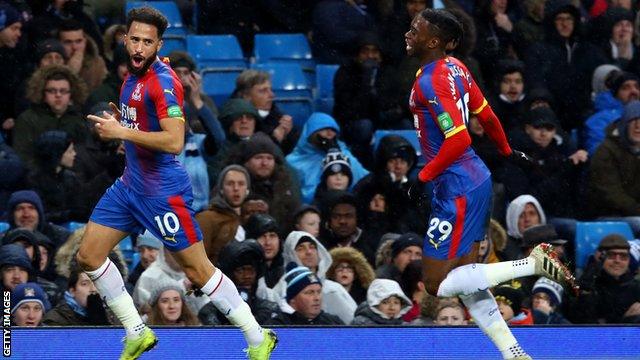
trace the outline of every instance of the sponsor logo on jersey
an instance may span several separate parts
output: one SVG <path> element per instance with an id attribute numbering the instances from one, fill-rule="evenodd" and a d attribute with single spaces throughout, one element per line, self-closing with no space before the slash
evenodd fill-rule
<path id="1" fill-rule="evenodd" d="M 180 106 L 176 105 L 175 105 L 168 107 L 167 112 L 168 116 L 172 118 L 179 118 L 183 117 L 183 114 L 181 109 Z"/>
<path id="2" fill-rule="evenodd" d="M 121 117 L 120 122 L 122 126 L 135 130 L 139 130 L 139 124 L 137 121 L 137 112 L 135 107 L 129 106 L 121 102 Z"/>
<path id="3" fill-rule="evenodd" d="M 436 98 L 435 95 L 433 99 L 427 99 L 428 103 L 435 106 L 438 106 L 437 96 Z"/>
<path id="4" fill-rule="evenodd" d="M 169 94 L 173 96 L 175 96 L 174 91 L 176 90 L 172 88 L 173 89 L 163 89 L 163 93 L 165 93 Z"/>
<path id="5" fill-rule="evenodd" d="M 143 83 L 138 83 L 137 82 L 136 87 L 132 95 L 132 99 L 136 101 L 141 101 L 142 95 L 141 96 L 141 91 L 144 85 Z"/>
<path id="6" fill-rule="evenodd" d="M 445 133 L 453 129 L 454 127 L 453 121 L 451 117 L 448 112 L 443 112 L 437 116 L 437 119 L 440 129 Z"/>

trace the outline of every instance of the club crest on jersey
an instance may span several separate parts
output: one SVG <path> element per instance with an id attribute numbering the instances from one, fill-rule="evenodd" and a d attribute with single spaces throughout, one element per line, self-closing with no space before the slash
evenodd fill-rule
<path id="1" fill-rule="evenodd" d="M 137 82 L 136 87 L 132 95 L 132 99 L 136 101 L 140 101 L 142 97 L 141 92 L 141 91 L 143 87 L 143 83 L 138 83 Z"/>
<path id="2" fill-rule="evenodd" d="M 437 118 L 439 126 L 444 133 L 448 132 L 450 130 L 454 128 L 453 120 L 451 117 L 448 112 L 443 112 L 437 116 Z"/>

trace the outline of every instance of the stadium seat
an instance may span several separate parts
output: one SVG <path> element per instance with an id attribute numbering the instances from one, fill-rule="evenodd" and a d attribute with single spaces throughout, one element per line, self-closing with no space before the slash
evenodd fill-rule
<path id="1" fill-rule="evenodd" d="M 10 229 L 10 224 L 6 222 L 0 222 L 0 232 L 4 232 Z"/>
<path id="2" fill-rule="evenodd" d="M 131 256 L 130 262 L 128 259 L 127 262 L 129 273 L 132 273 L 134 269 L 140 261 L 140 255 L 138 252 L 134 252 Z"/>
<path id="3" fill-rule="evenodd" d="M 149 6 L 155 8 L 167 17 L 169 25 L 164 35 L 179 35 L 184 36 L 187 34 L 187 30 L 184 26 L 177 4 L 173 1 L 127 1 L 125 5 L 125 13 L 128 13 L 131 9 L 144 6 Z"/>
<path id="4" fill-rule="evenodd" d="M 159 53 L 160 56 L 167 56 L 173 51 L 187 51 L 185 37 L 181 35 L 177 35 L 165 34 L 163 38 L 163 45 L 160 50 Z"/>
<path id="5" fill-rule="evenodd" d="M 624 236 L 629 240 L 633 239 L 633 235 L 631 227 L 626 222 L 608 221 L 597 222 L 578 222 L 576 226 L 575 249 L 575 253 L 576 269 L 583 269 L 590 255 L 594 253 L 603 237 L 610 234 L 617 233 Z"/>
<path id="6" fill-rule="evenodd" d="M 71 221 L 72 222 L 69 222 L 62 224 L 63 227 L 72 232 L 76 231 L 76 230 L 85 226 L 86 226 L 86 223 L 79 222 L 75 222 Z"/>
<path id="7" fill-rule="evenodd" d="M 320 64 L 317 65 L 315 74 L 316 78 L 316 90 L 315 110 L 321 112 L 331 114 L 334 106 L 333 82 L 335 74 L 340 66 L 338 65 L 330 65 Z"/>
<path id="8" fill-rule="evenodd" d="M 283 98 L 278 98 L 275 102 L 278 107 L 283 113 L 288 114 L 293 117 L 293 123 L 295 128 L 300 129 L 304 126 L 304 124 L 309 117 L 313 111 L 313 102 L 311 98 L 303 97 L 293 97 L 289 98 L 285 97 Z"/>
<path id="9" fill-rule="evenodd" d="M 259 70 L 265 71 L 270 73 L 272 78 L 272 87 L 275 94 L 276 98 L 287 97 L 301 97 L 312 98 L 312 90 L 311 86 L 306 79 L 299 64 L 269 63 L 257 63 L 252 65 L 252 68 Z"/>
<path id="10" fill-rule="evenodd" d="M 200 69 L 204 69 L 208 67 L 226 67 L 224 68 L 235 67 L 246 68 L 246 63 L 239 43 L 236 37 L 232 35 L 188 35 L 186 38 L 186 47 L 188 52 L 194 59 Z"/>
<path id="11" fill-rule="evenodd" d="M 201 71 L 203 86 L 203 91 L 214 100 L 218 108 L 221 108 L 224 103 L 230 96 L 235 88 L 235 83 L 237 76 L 245 69 L 233 67 L 234 68 L 206 68 Z"/>
<path id="12" fill-rule="evenodd" d="M 300 65 L 308 84 L 315 87 L 315 61 L 312 56 L 311 49 L 308 41 L 304 34 L 299 33 L 297 34 L 256 34 L 254 40 L 254 55 L 256 63 L 294 63 Z"/>

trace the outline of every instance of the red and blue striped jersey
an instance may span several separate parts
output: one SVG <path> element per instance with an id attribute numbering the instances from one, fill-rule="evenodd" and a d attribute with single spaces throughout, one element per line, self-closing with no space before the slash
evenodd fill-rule
<path id="1" fill-rule="evenodd" d="M 147 132 L 163 131 L 159 123 L 166 118 L 183 118 L 183 88 L 179 79 L 169 65 L 157 58 L 142 77 L 129 74 L 122 85 L 120 94 L 121 124 L 126 127 Z M 177 194 L 185 190 L 190 184 L 188 174 L 173 154 L 152 150 L 141 146 L 129 141 L 125 141 L 126 167 L 122 178 L 124 183 L 134 191 L 147 196 L 161 196 Z"/>
<path id="2" fill-rule="evenodd" d="M 467 129 L 470 113 L 477 114 L 487 106 L 487 102 L 468 70 L 463 63 L 452 57 L 447 57 L 425 65 L 417 72 L 415 81 L 410 94 L 409 103 L 414 119 L 414 125 L 424 158 L 429 162 L 435 158 L 446 139 Z M 434 192 L 441 198 L 449 198 L 459 196 L 475 188 L 490 176 L 490 171 L 469 145 L 459 158 L 455 159 L 451 165 L 433 179 L 434 183 Z"/>

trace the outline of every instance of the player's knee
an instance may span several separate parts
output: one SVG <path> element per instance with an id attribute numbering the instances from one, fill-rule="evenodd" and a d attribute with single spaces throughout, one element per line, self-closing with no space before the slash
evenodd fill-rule
<path id="1" fill-rule="evenodd" d="M 484 276 L 482 268 L 485 264 L 469 264 L 457 268 L 450 272 L 440 285 L 438 289 L 438 296 L 445 297 L 464 295 L 468 295 L 476 292 L 485 290 L 490 287 L 487 280 Z"/>
<path id="2" fill-rule="evenodd" d="M 90 256 L 84 251 L 81 248 L 76 254 L 75 258 L 78 265 L 82 270 L 86 271 L 90 271 L 94 270 L 98 268 L 103 264 L 105 259 L 98 259 L 95 257 Z"/>

